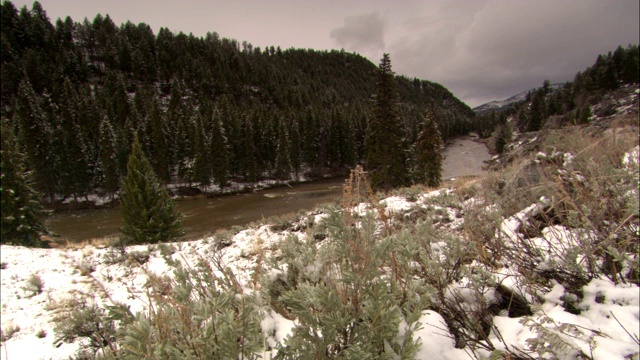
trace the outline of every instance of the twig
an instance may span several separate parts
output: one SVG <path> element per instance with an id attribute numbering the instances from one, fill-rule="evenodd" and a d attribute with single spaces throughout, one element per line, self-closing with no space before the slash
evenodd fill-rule
<path id="1" fill-rule="evenodd" d="M 639 339 L 637 335 L 635 335 L 635 337 L 624 327 L 613 313 L 611 310 L 609 312 L 618 323 L 623 329 L 631 338 L 637 345 L 640 345 L 640 337 Z"/>

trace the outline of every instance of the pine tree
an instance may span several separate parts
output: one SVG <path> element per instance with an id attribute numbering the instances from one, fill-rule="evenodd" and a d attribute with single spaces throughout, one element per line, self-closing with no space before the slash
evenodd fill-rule
<path id="1" fill-rule="evenodd" d="M 199 115 L 196 120 L 196 127 L 195 148 L 194 146 L 195 156 L 193 170 L 193 179 L 201 186 L 209 186 L 212 172 L 210 158 L 208 148 L 209 140 L 203 128 L 201 116 Z"/>
<path id="2" fill-rule="evenodd" d="M 60 176 L 62 191 L 66 196 L 71 195 L 75 197 L 82 194 L 86 194 L 92 188 L 91 179 L 91 174 L 89 170 L 89 160 L 87 154 L 86 143 L 81 130 L 78 117 L 78 113 L 79 99 L 68 78 L 66 78 L 63 84 L 62 98 L 59 109 L 60 125 L 58 138 L 62 140 L 62 146 L 57 152 L 60 158 Z"/>
<path id="3" fill-rule="evenodd" d="M 243 135 L 242 140 L 243 142 L 239 149 L 241 153 L 239 157 L 240 161 L 240 166 L 241 172 L 247 181 L 253 182 L 257 181 L 257 175 L 256 152 L 254 141 L 254 133 L 251 121 L 251 119 L 247 118 L 243 121 L 242 132 Z"/>
<path id="4" fill-rule="evenodd" d="M 299 129 L 297 119 L 293 119 L 291 126 L 290 135 L 290 149 L 289 151 L 292 168 L 297 178 L 299 173 L 301 169 L 301 142 Z"/>
<path id="5" fill-rule="evenodd" d="M 40 246 L 39 236 L 46 231 L 41 220 L 45 213 L 39 201 L 40 195 L 33 189 L 30 173 L 24 170 L 24 159 L 18 150 L 12 131 L 7 125 L 3 123 L 1 132 L 2 138 L 0 173 L 1 215 L 1 230 L 0 243 L 15 243 L 27 246 Z"/>
<path id="6" fill-rule="evenodd" d="M 276 178 L 283 180 L 289 180 L 292 168 L 289 151 L 289 142 L 285 124 L 283 119 L 280 119 L 278 126 L 278 136 L 276 152 L 275 170 L 275 174 Z"/>
<path id="7" fill-rule="evenodd" d="M 545 95 L 543 90 L 539 88 L 534 94 L 532 99 L 530 112 L 529 115 L 529 120 L 527 126 L 526 131 L 539 131 L 542 127 L 544 123 L 546 116 L 545 112 L 546 108 L 545 101 Z"/>
<path id="8" fill-rule="evenodd" d="M 149 115 L 149 123 L 151 142 L 152 156 L 151 158 L 154 169 L 160 180 L 166 183 L 171 179 L 171 173 L 169 167 L 169 152 L 164 120 L 156 99 L 154 98 L 151 111 Z"/>
<path id="9" fill-rule="evenodd" d="M 371 184 L 374 190 L 387 189 L 407 185 L 408 181 L 406 162 L 407 148 L 403 125 L 399 115 L 398 106 L 398 95 L 390 60 L 389 54 L 384 54 L 377 72 L 377 95 L 375 101 L 374 115 L 367 129 L 366 140 L 366 161 L 367 169 L 370 173 Z"/>
<path id="10" fill-rule="evenodd" d="M 213 174 L 216 184 L 222 188 L 223 187 L 227 186 L 229 173 L 229 161 L 228 163 L 229 156 L 227 148 L 227 142 L 221 122 L 219 118 L 219 112 L 214 111 L 212 122 L 213 122 L 212 134 L 210 144 L 210 157 L 212 161 L 211 166 Z"/>
<path id="11" fill-rule="evenodd" d="M 510 125 L 505 121 L 500 124 L 498 128 L 495 142 L 496 152 L 499 154 L 503 154 L 506 148 L 506 146 L 511 140 L 512 134 Z"/>
<path id="12" fill-rule="evenodd" d="M 52 143 L 53 133 L 51 125 L 47 120 L 42 109 L 36 100 L 35 93 L 28 80 L 21 81 L 15 108 L 15 120 L 20 126 L 20 143 L 25 151 L 28 168 L 33 170 L 34 178 L 34 184 L 37 190 L 48 195 L 49 199 L 53 199 L 55 194 L 56 180 L 55 167 L 56 159 Z"/>
<path id="13" fill-rule="evenodd" d="M 99 143 L 100 154 L 99 155 L 100 168 L 102 173 L 101 183 L 107 193 L 113 195 L 118 187 L 120 179 L 120 174 L 118 170 L 118 163 L 116 149 L 116 137 L 112 126 L 107 116 L 104 116 L 100 126 Z"/>
<path id="14" fill-rule="evenodd" d="M 124 235 L 125 242 L 130 244 L 149 243 L 156 243 L 162 241 L 168 241 L 184 235 L 181 224 L 181 217 L 167 191 L 160 183 L 144 153 L 136 134 L 134 138 L 127 168 L 128 172 L 123 182 L 120 201 L 120 211 L 123 221 L 123 226 L 121 230 Z"/>
<path id="15" fill-rule="evenodd" d="M 423 183 L 431 187 L 436 187 L 440 185 L 442 173 L 442 157 L 441 150 L 443 143 L 436 123 L 431 112 L 428 112 L 420 126 L 420 131 L 416 142 L 415 149 L 416 158 L 415 165 L 414 180 L 419 183 Z"/>

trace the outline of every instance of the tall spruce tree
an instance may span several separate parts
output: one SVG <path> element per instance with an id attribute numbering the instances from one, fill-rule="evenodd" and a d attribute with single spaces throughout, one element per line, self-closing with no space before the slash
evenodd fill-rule
<path id="1" fill-rule="evenodd" d="M 214 111 L 212 122 L 213 124 L 209 150 L 212 161 L 211 166 L 213 174 L 216 184 L 222 188 L 228 185 L 229 171 L 229 155 L 227 147 L 227 139 L 225 135 L 221 120 L 219 118 L 220 115 L 218 111 Z"/>
<path id="2" fill-rule="evenodd" d="M 181 214 L 175 209 L 175 205 L 164 186 L 160 183 L 144 153 L 138 139 L 135 134 L 127 168 L 127 174 L 122 184 L 120 203 L 120 211 L 123 221 L 123 226 L 121 230 L 124 235 L 125 242 L 129 244 L 150 243 L 156 243 L 162 241 L 168 241 L 179 237 L 184 234 L 181 223 Z"/>
<path id="3" fill-rule="evenodd" d="M 49 199 L 53 200 L 55 194 L 57 179 L 55 172 L 56 157 L 54 152 L 52 139 L 53 131 L 51 125 L 37 101 L 35 93 L 31 85 L 26 78 L 20 84 L 15 109 L 14 121 L 20 125 L 20 143 L 25 151 L 28 168 L 33 171 L 34 179 L 34 185 L 37 190 L 48 195 Z"/>
<path id="4" fill-rule="evenodd" d="M 416 156 L 415 165 L 414 180 L 419 183 L 423 183 L 431 187 L 436 187 L 440 185 L 442 173 L 442 162 L 443 158 L 441 152 L 443 142 L 433 115 L 431 111 L 429 111 L 422 122 L 415 146 L 415 152 Z"/>
<path id="5" fill-rule="evenodd" d="M 278 137 L 277 142 L 275 168 L 274 170 L 276 178 L 283 180 L 290 180 L 292 168 L 289 151 L 289 139 L 285 124 L 283 119 L 279 119 L 278 124 Z"/>
<path id="6" fill-rule="evenodd" d="M 14 243 L 27 246 L 35 246 L 40 245 L 39 236 L 46 231 L 41 220 L 45 212 L 39 201 L 40 195 L 33 189 L 30 172 L 25 172 L 24 165 L 24 157 L 18 150 L 16 142 L 11 129 L 6 124 L 2 124 L 1 132 L 2 138 L 0 173 L 1 215 L 1 230 L 0 243 Z"/>
<path id="7" fill-rule="evenodd" d="M 105 115 L 100 125 L 99 138 L 99 159 L 101 174 L 101 179 L 99 182 L 108 194 L 113 195 L 118 187 L 120 179 L 120 174 L 118 170 L 118 163 L 116 149 L 116 136 L 109 118 Z"/>
<path id="8" fill-rule="evenodd" d="M 375 101 L 374 115 L 369 124 L 366 136 L 366 163 L 367 169 L 370 173 L 371 186 L 376 190 L 386 190 L 396 187 L 407 185 L 408 179 L 406 164 L 407 147 L 403 125 L 399 115 L 398 106 L 398 95 L 394 75 L 391 66 L 389 54 L 385 53 L 377 71 L 377 93 Z"/>

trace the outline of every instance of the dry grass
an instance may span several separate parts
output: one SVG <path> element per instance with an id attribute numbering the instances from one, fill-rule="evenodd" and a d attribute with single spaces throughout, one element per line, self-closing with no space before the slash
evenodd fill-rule
<path id="1" fill-rule="evenodd" d="M 110 246 L 118 241 L 120 237 L 114 236 L 111 237 L 93 238 L 85 240 L 78 242 L 72 242 L 64 239 L 64 242 L 60 242 L 58 248 L 68 249 L 72 250 L 76 250 L 83 249 L 89 246 L 97 248 L 105 248 Z"/>

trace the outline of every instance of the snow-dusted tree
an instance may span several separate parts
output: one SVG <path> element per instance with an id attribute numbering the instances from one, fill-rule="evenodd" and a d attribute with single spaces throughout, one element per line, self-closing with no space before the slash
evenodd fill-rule
<path id="1" fill-rule="evenodd" d="M 218 111 L 214 111 L 212 122 L 213 124 L 210 146 L 210 154 L 212 162 L 212 168 L 213 174 L 216 184 L 222 187 L 227 185 L 229 173 L 229 156 L 227 146 L 227 141 L 221 121 L 219 118 L 220 114 Z"/>
<path id="2" fill-rule="evenodd" d="M 61 187 L 64 194 L 76 197 L 82 194 L 86 194 L 91 188 L 91 175 L 85 142 L 80 125 L 80 121 L 78 112 L 79 100 L 77 94 L 68 78 L 66 78 L 63 84 L 59 109 L 60 124 L 58 138 L 62 140 L 61 148 L 57 150 L 59 158 Z"/>
<path id="3" fill-rule="evenodd" d="M 366 167 L 370 174 L 371 184 L 374 190 L 387 189 L 406 185 L 408 181 L 406 163 L 407 147 L 403 125 L 398 110 L 398 95 L 395 80 L 390 61 L 389 54 L 384 54 L 377 72 L 377 92 L 375 102 L 374 115 L 367 129 L 366 140 Z"/>
<path id="4" fill-rule="evenodd" d="M 170 180 L 171 176 L 170 165 L 170 152 L 168 148 L 168 144 L 166 131 L 165 120 L 163 117 L 162 111 L 159 106 L 157 98 L 154 97 L 152 103 L 152 108 L 150 112 L 148 121 L 149 123 L 151 143 L 151 150 L 152 154 L 151 159 L 154 169 L 160 180 L 166 183 Z"/>
<path id="5" fill-rule="evenodd" d="M 195 156 L 193 168 L 193 180 L 202 186 L 208 186 L 210 183 L 212 171 L 211 166 L 211 158 L 208 153 L 208 148 L 209 140 L 203 128 L 201 115 L 197 115 L 195 131 L 195 141 L 194 148 Z"/>
<path id="6" fill-rule="evenodd" d="M 99 156 L 100 168 L 102 177 L 100 182 L 106 192 L 113 195 L 119 186 L 120 175 L 118 171 L 118 166 L 116 150 L 116 137 L 111 123 L 105 114 L 100 126 L 99 139 L 99 146 L 100 152 Z"/>
<path id="7" fill-rule="evenodd" d="M 238 155 L 240 172 L 247 181 L 257 181 L 257 175 L 256 152 L 254 140 L 254 133 L 251 119 L 247 118 L 243 122 L 241 130 L 242 134 L 242 144 L 239 148 L 240 155 Z"/>
<path id="8" fill-rule="evenodd" d="M 0 243 L 15 243 L 28 246 L 35 246 L 40 244 L 39 237 L 46 230 L 41 220 L 45 213 L 40 202 L 40 196 L 33 188 L 30 173 L 25 171 L 23 155 L 19 152 L 11 129 L 6 124 L 2 124 L 1 134 L 2 139 L 0 175 L 1 182 L 0 186 L 1 200 L 1 230 Z"/>
<path id="9" fill-rule="evenodd" d="M 275 174 L 276 178 L 284 180 L 289 180 L 292 168 L 289 151 L 289 139 L 284 120 L 279 118 L 278 125 L 278 136 L 276 152 L 275 170 Z"/>
<path id="10" fill-rule="evenodd" d="M 20 143 L 25 151 L 28 168 L 33 171 L 34 183 L 36 190 L 44 193 L 53 199 L 55 191 L 55 165 L 56 159 L 52 144 L 53 135 L 51 125 L 45 117 L 42 109 L 39 105 L 36 99 L 35 93 L 28 80 L 24 79 L 20 84 L 15 109 L 14 119 L 20 125 Z"/>
<path id="11" fill-rule="evenodd" d="M 442 169 L 442 157 L 441 150 L 443 142 L 433 115 L 429 110 L 420 126 L 420 131 L 415 146 L 415 167 L 414 180 L 419 183 L 423 183 L 431 187 L 435 187 L 439 185 L 441 181 Z"/>
<path id="12" fill-rule="evenodd" d="M 122 231 L 126 243 L 155 243 L 174 239 L 184 234 L 181 223 L 181 214 L 175 209 L 175 205 L 164 186 L 160 183 L 144 153 L 136 135 L 132 145 L 132 149 L 127 168 L 128 172 L 123 182 L 120 200 L 120 211 L 123 221 Z"/>

